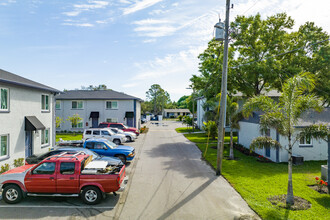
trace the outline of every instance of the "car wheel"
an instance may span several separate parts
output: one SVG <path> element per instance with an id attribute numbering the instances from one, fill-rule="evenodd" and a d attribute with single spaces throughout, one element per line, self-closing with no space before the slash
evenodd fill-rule
<path id="1" fill-rule="evenodd" d="M 101 191 L 96 187 L 92 186 L 87 186 L 89 187 L 84 188 L 81 195 L 83 202 L 89 205 L 93 205 L 97 204 L 101 201 L 102 197 Z"/>
<path id="2" fill-rule="evenodd" d="M 117 145 L 120 145 L 121 141 L 119 139 L 115 139 L 113 142 Z"/>
<path id="3" fill-rule="evenodd" d="M 22 198 L 22 192 L 20 187 L 16 185 L 9 185 L 5 187 L 2 194 L 3 199 L 6 203 L 13 204 L 20 202 Z"/>
<path id="4" fill-rule="evenodd" d="M 128 142 L 132 142 L 132 138 L 130 136 L 126 136 Z"/>
<path id="5" fill-rule="evenodd" d="M 123 155 L 119 155 L 115 156 L 119 158 L 117 159 L 120 159 L 125 165 L 126 161 L 126 157 Z"/>

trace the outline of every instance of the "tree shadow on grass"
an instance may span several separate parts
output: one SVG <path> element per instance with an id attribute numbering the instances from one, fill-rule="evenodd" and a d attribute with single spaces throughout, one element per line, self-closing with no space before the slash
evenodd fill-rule
<path id="1" fill-rule="evenodd" d="M 327 209 L 330 209 L 330 196 L 328 195 L 326 195 L 320 198 L 314 198 L 316 202 Z"/>

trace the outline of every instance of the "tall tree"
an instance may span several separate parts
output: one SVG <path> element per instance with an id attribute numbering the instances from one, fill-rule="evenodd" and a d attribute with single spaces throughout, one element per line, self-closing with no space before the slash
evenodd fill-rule
<path id="1" fill-rule="evenodd" d="M 185 95 L 181 97 L 180 97 L 177 103 L 178 107 L 179 108 L 184 109 L 188 108 L 188 106 L 187 99 L 190 97 Z"/>
<path id="2" fill-rule="evenodd" d="M 288 185 L 286 202 L 290 205 L 294 204 L 293 188 L 292 181 L 292 148 L 294 144 L 302 138 L 326 138 L 329 132 L 326 126 L 320 125 L 316 132 L 307 132 L 310 131 L 315 131 L 315 129 L 306 129 L 304 133 L 300 133 L 295 126 L 296 125 L 301 114 L 307 110 L 312 109 L 318 111 L 322 111 L 321 100 L 316 97 L 312 94 L 308 94 L 315 88 L 315 82 L 314 75 L 307 73 L 301 73 L 286 81 L 283 86 L 283 92 L 278 103 L 266 96 L 255 96 L 246 102 L 243 107 L 243 113 L 245 117 L 251 116 L 252 112 L 255 110 L 260 110 L 265 113 L 260 117 L 260 124 L 261 132 L 263 133 L 270 128 L 276 129 L 279 134 L 288 138 Z M 253 140 L 250 147 L 251 149 L 258 148 L 262 148 L 265 146 L 276 147 L 280 147 L 280 144 L 268 137 L 258 137 Z"/>
<path id="3" fill-rule="evenodd" d="M 318 85 L 314 90 L 316 95 L 323 97 L 325 104 L 329 104 L 330 79 L 329 64 L 330 53 L 329 44 L 329 34 L 310 21 L 300 27 L 297 31 L 292 31 L 294 20 L 285 13 L 281 13 L 269 17 L 262 20 L 260 14 L 248 17 L 244 16 L 237 16 L 230 26 L 231 33 L 230 37 L 231 41 L 229 54 L 228 85 L 228 90 L 229 94 L 241 92 L 248 97 L 259 94 L 263 91 L 274 89 L 281 91 L 283 83 L 289 78 L 302 72 L 310 72 L 316 76 L 316 82 Z M 220 74 L 223 48 L 221 43 L 211 40 L 207 48 L 199 57 L 200 62 L 199 67 L 200 75 L 194 75 L 190 79 L 197 91 L 202 91 L 204 96 L 208 99 L 215 97 L 220 90 Z"/>
<path id="4" fill-rule="evenodd" d="M 231 46 L 237 54 L 237 57 L 233 63 L 233 66 L 239 66 L 239 68 L 232 69 L 231 79 L 235 82 L 238 91 L 243 92 L 246 96 L 250 97 L 254 95 L 259 95 L 264 90 L 273 87 L 278 78 L 278 63 L 276 58 L 269 60 L 264 60 L 265 57 L 275 56 L 287 51 L 288 47 L 287 45 L 290 39 L 290 35 L 286 32 L 293 28 L 294 22 L 291 18 L 284 13 L 280 13 L 262 20 L 260 14 L 253 16 L 246 17 L 244 16 L 237 16 L 234 22 L 231 23 L 232 34 L 231 35 L 233 42 Z M 250 63 L 247 65 L 243 64 Z"/>
<path id="5" fill-rule="evenodd" d="M 146 93 L 147 98 L 153 105 L 153 112 L 156 116 L 156 114 L 161 114 L 164 108 L 169 101 L 170 103 L 170 97 L 168 93 L 164 89 L 163 90 L 159 84 L 153 84 L 150 88 Z"/>

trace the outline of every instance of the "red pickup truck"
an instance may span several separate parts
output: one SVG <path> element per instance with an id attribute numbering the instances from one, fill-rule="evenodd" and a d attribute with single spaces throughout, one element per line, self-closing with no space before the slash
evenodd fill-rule
<path id="1" fill-rule="evenodd" d="M 37 165 L 27 165 L 12 169 L 0 175 L 0 189 L 2 189 L 2 196 L 4 201 L 11 204 L 18 203 L 23 197 L 30 196 L 53 196 L 76 197 L 81 196 L 81 198 L 86 204 L 93 205 L 99 203 L 106 195 L 106 193 L 121 191 L 125 188 L 127 181 L 125 177 L 125 165 L 121 165 L 109 166 L 106 161 L 92 161 L 92 157 L 82 152 L 72 154 L 64 153 L 46 158 Z"/>

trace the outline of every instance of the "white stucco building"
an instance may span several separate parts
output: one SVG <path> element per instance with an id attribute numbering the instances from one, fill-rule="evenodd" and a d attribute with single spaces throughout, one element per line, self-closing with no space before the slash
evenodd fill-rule
<path id="1" fill-rule="evenodd" d="M 24 158 L 32 154 L 44 152 L 49 150 L 49 147 L 52 147 L 55 142 L 55 128 L 54 124 L 55 114 L 55 103 L 54 95 L 60 91 L 47 86 L 19 76 L 9 72 L 0 69 L 0 166 L 8 164 L 12 167 L 14 160 L 20 158 Z"/>
<path id="2" fill-rule="evenodd" d="M 293 156 L 302 156 L 305 161 L 316 160 L 327 160 L 328 156 L 328 143 L 324 140 L 307 139 L 309 140 L 298 140 L 293 146 Z M 260 132 L 259 124 L 261 112 L 253 112 L 253 115 L 249 119 L 245 119 L 239 122 L 240 126 L 238 142 L 248 149 L 253 139 L 259 136 L 263 136 Z M 267 135 L 273 139 L 279 142 L 283 148 L 272 149 L 268 148 L 258 149 L 255 152 L 266 157 L 275 162 L 288 162 L 288 153 L 286 149 L 288 148 L 288 141 L 287 137 L 279 135 L 277 131 L 273 129 L 270 129 Z M 319 124 L 321 123 L 330 126 L 330 108 L 326 108 L 320 113 L 313 111 L 305 112 L 299 120 L 296 127 L 299 133 L 299 129 L 314 124 Z M 298 134 L 295 132 L 294 136 Z"/>
<path id="3" fill-rule="evenodd" d="M 191 113 L 189 109 L 164 109 L 163 112 L 163 117 L 166 118 L 175 117 L 175 118 L 179 116 L 180 115 L 184 116 L 192 114 Z"/>
<path id="4" fill-rule="evenodd" d="M 123 123 L 131 127 L 140 128 L 141 124 L 141 99 L 122 93 L 111 90 L 98 90 L 94 91 L 90 90 L 74 90 L 70 91 L 67 91 L 56 97 L 56 115 L 64 120 L 64 121 L 58 129 L 57 127 L 57 131 L 82 131 L 87 128 L 96 127 L 102 122 L 114 122 Z M 82 119 L 82 120 L 77 127 L 73 127 L 70 121 L 65 120 L 70 116 L 72 116 L 77 113 Z"/>

